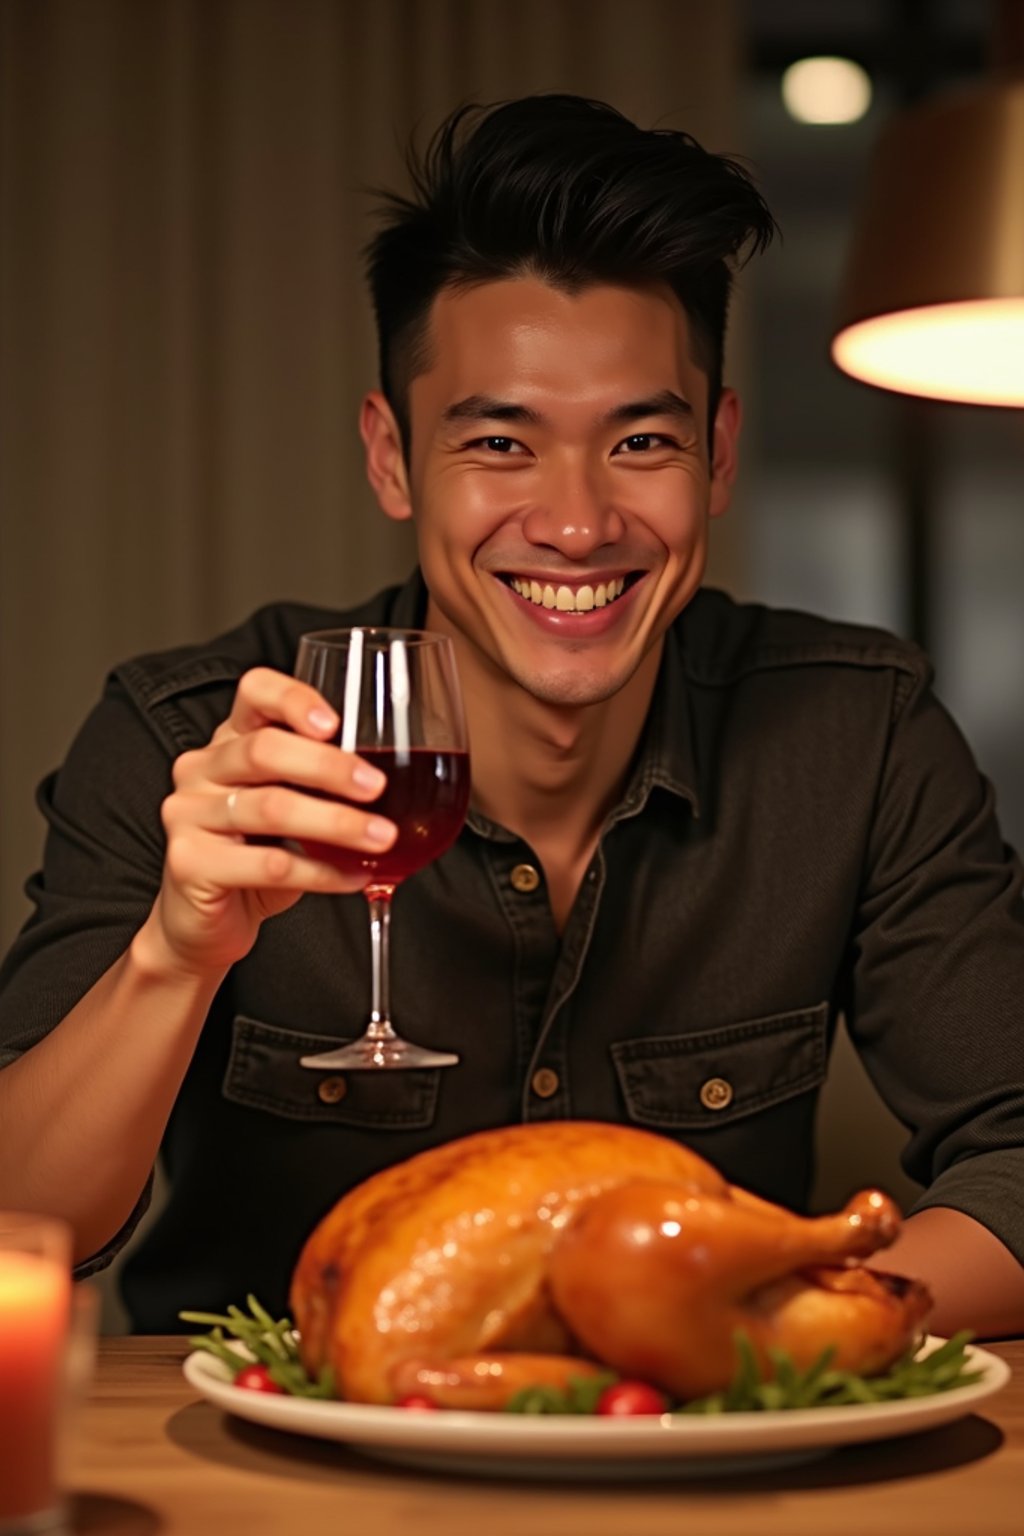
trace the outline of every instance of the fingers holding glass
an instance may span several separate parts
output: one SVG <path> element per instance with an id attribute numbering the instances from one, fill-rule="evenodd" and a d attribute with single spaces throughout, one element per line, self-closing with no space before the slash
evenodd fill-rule
<path id="1" fill-rule="evenodd" d="M 178 889 L 201 888 L 211 884 L 220 892 L 277 892 L 351 894 L 364 889 L 369 877 L 362 871 L 349 873 L 336 867 L 335 863 L 299 851 L 299 846 L 288 847 L 277 844 L 226 843 L 223 837 L 194 828 L 190 835 L 179 839 L 168 848 L 168 872 Z"/>
<path id="2" fill-rule="evenodd" d="M 319 798 L 276 783 L 231 789 L 227 796 L 210 796 L 210 811 L 218 823 L 215 829 L 246 837 L 278 838 L 301 844 L 376 855 L 396 842 L 398 828 L 385 818 L 333 798 Z"/>
<path id="3" fill-rule="evenodd" d="M 301 735 L 311 735 L 322 738 L 337 732 L 339 724 L 337 715 L 318 690 L 309 683 L 265 667 L 249 669 L 240 679 L 227 723 L 229 729 L 239 735 L 246 735 L 267 724 L 278 723 Z"/>
<path id="4" fill-rule="evenodd" d="M 233 735 L 200 751 L 183 754 L 175 766 L 175 783 L 180 789 L 196 789 L 211 785 L 230 789 L 255 784 L 286 784 L 349 800 L 366 801 L 379 797 L 386 785 L 385 774 L 355 754 L 339 750 L 336 744 L 311 740 L 276 727 L 265 726 L 241 736 Z"/>

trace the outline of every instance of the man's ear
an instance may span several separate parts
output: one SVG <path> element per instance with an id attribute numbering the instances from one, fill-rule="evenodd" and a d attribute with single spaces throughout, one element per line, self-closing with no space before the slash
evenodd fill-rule
<path id="1" fill-rule="evenodd" d="M 407 470 L 400 431 L 393 411 L 381 391 L 372 391 L 364 399 L 360 412 L 359 427 L 365 450 L 367 475 L 381 508 L 387 516 L 397 521 L 408 520 L 413 516 Z"/>
<path id="2" fill-rule="evenodd" d="M 712 448 L 709 515 L 715 517 L 722 515 L 728 508 L 738 466 L 738 445 L 742 421 L 742 409 L 739 397 L 734 389 L 726 388 L 721 391 L 716 411 L 712 442 Z"/>

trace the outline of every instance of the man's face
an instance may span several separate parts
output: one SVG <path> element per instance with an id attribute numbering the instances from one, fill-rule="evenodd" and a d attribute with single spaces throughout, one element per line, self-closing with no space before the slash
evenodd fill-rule
<path id="1" fill-rule="evenodd" d="M 571 296 L 533 277 L 444 291 L 435 302 L 430 324 L 430 365 L 410 386 L 411 453 L 407 488 L 431 605 L 430 623 L 453 636 L 461 659 L 514 682 L 547 704 L 569 707 L 601 702 L 625 686 L 699 585 L 706 562 L 708 517 L 725 508 L 732 473 L 736 402 L 725 398 L 713 470 L 708 461 L 707 379 L 693 359 L 688 318 L 670 291 L 595 285 Z"/>

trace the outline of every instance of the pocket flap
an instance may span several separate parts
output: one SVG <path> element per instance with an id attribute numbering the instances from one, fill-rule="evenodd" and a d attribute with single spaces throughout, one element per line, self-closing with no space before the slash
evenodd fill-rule
<path id="1" fill-rule="evenodd" d="M 822 1085 L 826 1073 L 828 1002 L 812 1007 L 687 1035 L 655 1036 L 614 1043 L 611 1052 L 631 1120 L 639 1124 L 678 1130 L 710 1130 Z"/>
<path id="2" fill-rule="evenodd" d="M 223 1085 L 223 1096 L 233 1102 L 294 1120 L 330 1123 L 368 1129 L 418 1129 L 430 1126 L 434 1121 L 441 1069 L 331 1071 L 300 1067 L 300 1058 L 350 1043 L 346 1039 L 296 1031 L 239 1015 L 234 1019 L 231 1050 Z"/>

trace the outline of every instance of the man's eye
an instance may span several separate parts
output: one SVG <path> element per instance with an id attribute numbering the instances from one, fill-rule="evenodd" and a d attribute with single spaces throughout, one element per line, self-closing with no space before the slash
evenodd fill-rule
<path id="1" fill-rule="evenodd" d="M 518 447 L 516 440 L 502 436 L 488 436 L 474 440 L 469 447 L 483 447 L 490 451 L 502 454 L 508 454 Z"/>
<path id="2" fill-rule="evenodd" d="M 625 451 L 629 453 L 643 453 L 649 451 L 653 448 L 663 447 L 670 444 L 670 440 L 661 434 L 652 433 L 632 434 L 620 444 L 620 451 Z"/>

